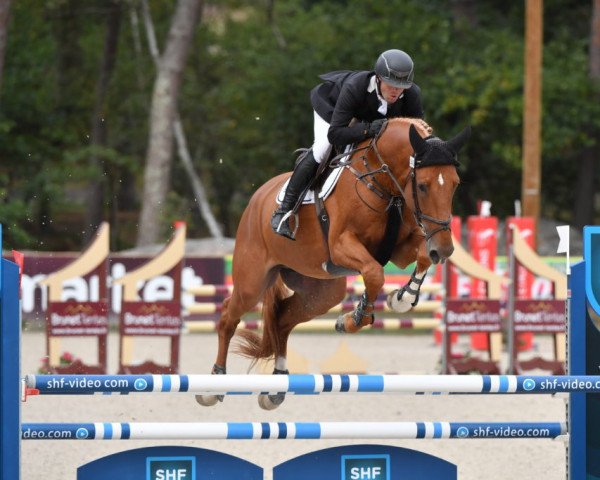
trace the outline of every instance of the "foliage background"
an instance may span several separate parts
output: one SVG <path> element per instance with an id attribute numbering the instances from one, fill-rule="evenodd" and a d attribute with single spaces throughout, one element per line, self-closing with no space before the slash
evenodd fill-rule
<path id="1" fill-rule="evenodd" d="M 426 119 L 443 139 L 456 134 L 465 124 L 472 124 L 475 133 L 460 158 L 462 183 L 455 200 L 455 213 L 464 216 L 476 213 L 478 199 L 491 200 L 494 214 L 501 218 L 513 214 L 513 202 L 521 196 L 521 155 L 523 103 L 524 2 L 437 0 L 338 0 L 234 1 L 204 1 L 204 10 L 184 76 L 178 105 L 195 166 L 209 192 L 211 206 L 226 235 L 234 237 L 238 219 L 254 189 L 268 178 L 292 167 L 295 149 L 312 143 L 312 113 L 308 95 L 321 73 L 338 69 L 370 69 L 381 50 L 398 47 L 410 53 L 416 64 L 415 80 L 423 90 Z M 0 105 L 0 221 L 7 226 L 8 244 L 41 250 L 79 250 L 85 225 L 83 200 L 91 182 L 100 180 L 105 193 L 104 211 L 113 231 L 111 250 L 131 247 L 135 239 L 145 152 L 148 144 L 148 116 L 155 71 L 141 23 L 136 20 L 137 1 L 123 1 L 117 57 L 102 117 L 106 127 L 106 146 L 90 145 L 95 86 L 100 73 L 107 11 L 102 0 L 20 0 L 12 4 Z M 542 216 L 567 223 L 572 221 L 583 150 L 597 146 L 600 135 L 600 87 L 588 74 L 591 3 L 572 0 L 544 0 L 544 28 Z M 190 185 L 181 164 L 175 160 L 164 230 L 166 239 L 173 219 L 187 219 L 190 238 L 208 235 L 197 210 Z M 150 7 L 160 46 L 164 44 L 174 6 L 173 0 L 151 0 Z M 589 192 L 589 202 L 595 202 L 595 222 L 600 221 L 597 192 Z M 88 159 L 100 158 L 102 169 Z M 599 167 L 592 173 L 598 185 Z"/>

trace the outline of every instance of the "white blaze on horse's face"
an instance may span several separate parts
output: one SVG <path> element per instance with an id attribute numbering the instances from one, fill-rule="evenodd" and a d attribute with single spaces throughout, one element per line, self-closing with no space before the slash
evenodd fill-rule
<path id="1" fill-rule="evenodd" d="M 440 171 L 438 178 L 438 182 L 440 186 L 443 186 L 445 182 L 444 183 L 444 179 L 442 174 Z"/>

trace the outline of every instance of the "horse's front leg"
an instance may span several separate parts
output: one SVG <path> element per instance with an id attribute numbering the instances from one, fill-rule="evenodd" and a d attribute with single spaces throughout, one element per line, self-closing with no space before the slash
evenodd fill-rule
<path id="1" fill-rule="evenodd" d="M 343 314 L 338 318 L 335 328 L 339 332 L 353 333 L 365 326 L 372 324 L 374 320 L 374 303 L 384 284 L 384 273 L 383 268 L 371 255 L 365 247 L 352 232 L 344 232 L 331 247 L 331 258 L 334 263 L 359 271 L 362 275 L 365 286 L 365 291 L 355 310 L 351 313 Z"/>
<path id="2" fill-rule="evenodd" d="M 418 250 L 416 266 L 407 284 L 400 288 L 391 292 L 387 298 L 387 304 L 389 308 L 397 312 L 402 313 L 408 312 L 412 308 L 417 305 L 419 300 L 420 290 L 428 270 L 431 265 L 431 261 L 425 250 L 425 243 L 422 242 Z"/>

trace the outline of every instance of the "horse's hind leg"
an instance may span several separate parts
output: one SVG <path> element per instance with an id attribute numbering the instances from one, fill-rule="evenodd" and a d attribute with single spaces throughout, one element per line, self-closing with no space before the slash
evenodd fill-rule
<path id="1" fill-rule="evenodd" d="M 277 331 L 278 342 L 275 354 L 275 367 L 281 370 L 286 370 L 287 343 L 290 333 L 298 324 L 307 322 L 318 316 L 328 313 L 331 308 L 343 301 L 346 295 L 346 277 L 331 279 L 317 279 L 303 276 L 295 272 L 288 270 L 281 273 L 285 283 L 294 293 L 292 295 L 282 300 L 280 304 Z"/>
<path id="2" fill-rule="evenodd" d="M 345 277 L 333 279 L 321 280 L 302 276 L 294 272 L 288 270 L 281 273 L 287 286 L 294 291 L 293 295 L 282 300 L 279 307 L 280 314 L 277 323 L 275 334 L 278 338 L 276 350 L 274 354 L 275 365 L 274 374 L 288 373 L 287 366 L 287 344 L 290 333 L 296 325 L 310 320 L 320 315 L 326 314 L 332 307 L 340 303 L 346 295 L 346 281 Z M 263 409 L 270 410 L 278 407 L 283 401 L 286 393 L 278 393 L 269 395 L 259 395 L 259 404 Z"/>
<path id="3" fill-rule="evenodd" d="M 231 296 L 224 300 L 222 310 L 221 317 L 217 326 L 218 340 L 218 349 L 216 359 L 212 369 L 212 374 L 226 374 L 226 365 L 230 342 L 241 319 L 242 315 L 253 309 L 259 301 L 264 291 L 273 278 L 273 273 L 268 273 L 265 275 L 260 275 L 255 271 L 248 271 L 248 275 L 244 277 L 244 282 L 237 282 L 234 277 L 234 288 Z M 211 406 L 223 400 L 223 395 L 196 395 L 196 399 L 198 403 L 204 406 Z"/>

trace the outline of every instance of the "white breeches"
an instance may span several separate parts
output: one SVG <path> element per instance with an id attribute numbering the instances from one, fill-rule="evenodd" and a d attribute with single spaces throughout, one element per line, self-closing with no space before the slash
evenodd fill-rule
<path id="1" fill-rule="evenodd" d="M 328 132 L 330 125 L 314 110 L 314 142 L 312 148 L 314 157 L 316 162 L 321 163 L 330 153 L 332 146 L 329 142 L 328 137 Z"/>

